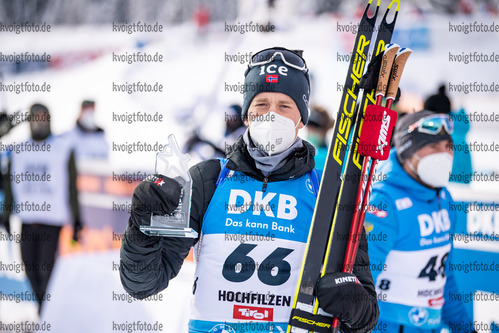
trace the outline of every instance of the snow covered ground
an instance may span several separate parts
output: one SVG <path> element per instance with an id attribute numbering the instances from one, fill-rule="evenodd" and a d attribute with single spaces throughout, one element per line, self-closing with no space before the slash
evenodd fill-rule
<path id="1" fill-rule="evenodd" d="M 126 327 L 131 324 L 156 327 L 156 331 L 170 333 L 187 331 L 187 327 L 194 269 L 194 265 L 191 261 L 185 263 L 180 273 L 163 292 L 142 300 L 137 300 L 128 295 L 121 285 L 118 268 L 119 264 L 119 250 L 101 253 L 87 254 L 61 257 L 57 265 L 48 291 L 51 295 L 53 302 L 43 313 L 41 320 L 52 324 L 52 332 L 88 332 L 98 330 L 102 332 L 108 332 Z"/>

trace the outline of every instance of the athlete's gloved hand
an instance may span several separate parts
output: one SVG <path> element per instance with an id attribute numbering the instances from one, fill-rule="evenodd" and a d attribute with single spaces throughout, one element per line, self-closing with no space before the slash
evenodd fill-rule
<path id="1" fill-rule="evenodd" d="M 81 231 L 83 227 L 83 225 L 80 219 L 78 218 L 76 218 L 73 225 L 73 229 L 72 240 L 74 243 L 78 242 L 78 241 L 80 237 Z"/>
<path id="2" fill-rule="evenodd" d="M 179 203 L 181 192 L 181 187 L 179 183 L 173 179 L 160 174 L 156 174 L 149 176 L 145 179 L 135 188 L 132 199 L 131 212 L 128 227 L 126 231 L 127 239 L 145 245 L 151 244 L 157 242 L 160 237 L 148 236 L 142 233 L 139 229 L 141 225 L 150 226 L 151 214 L 161 215 L 170 214 L 175 211 Z"/>
<path id="3" fill-rule="evenodd" d="M 359 82 L 359 87 L 363 89 L 368 92 L 375 90 L 378 84 L 379 75 L 382 63 L 383 53 L 382 51 L 372 59 L 368 65 L 367 71 L 362 77 Z M 398 102 L 401 96 L 401 91 L 398 87 L 394 103 Z"/>
<path id="4" fill-rule="evenodd" d="M 357 328 L 365 326 L 371 318 L 372 298 L 364 288 L 355 275 L 350 273 L 336 272 L 338 273 L 329 273 L 323 276 L 316 285 L 315 294 L 318 299 L 320 307 L 325 311 L 339 318 L 343 323 L 352 328 Z"/>

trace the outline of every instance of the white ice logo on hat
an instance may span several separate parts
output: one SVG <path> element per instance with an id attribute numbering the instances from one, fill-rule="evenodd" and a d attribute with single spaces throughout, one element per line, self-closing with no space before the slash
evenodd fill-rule
<path id="1" fill-rule="evenodd" d="M 275 74 L 277 68 L 277 71 L 280 75 L 287 76 L 288 70 L 289 69 L 285 66 L 280 65 L 278 69 L 276 64 L 270 64 L 272 65 L 264 66 L 266 65 L 261 66 L 261 69 L 259 75 L 271 74 Z"/>

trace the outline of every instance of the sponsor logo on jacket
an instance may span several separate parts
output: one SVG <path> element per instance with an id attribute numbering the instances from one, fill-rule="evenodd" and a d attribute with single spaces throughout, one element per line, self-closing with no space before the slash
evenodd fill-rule
<path id="1" fill-rule="evenodd" d="M 254 320 L 269 321 L 273 321 L 273 308 L 265 308 L 245 306 L 234 305 L 233 312 L 233 319 Z"/>
<path id="2" fill-rule="evenodd" d="M 442 210 L 432 212 L 431 214 L 421 214 L 417 216 L 419 224 L 420 230 L 420 236 L 425 237 L 430 235 L 435 232 L 435 233 L 439 233 L 446 232 L 450 230 L 451 224 L 448 213 L 446 209 L 440 209 Z"/>
<path id="3" fill-rule="evenodd" d="M 255 191 L 253 196 L 247 191 L 240 189 L 231 189 L 229 199 L 226 206 L 227 214 L 241 214 L 252 208 L 252 214 L 259 216 L 262 210 L 267 217 L 276 217 L 281 219 L 294 220 L 298 214 L 296 207 L 297 203 L 297 199 L 293 196 L 285 194 L 279 194 L 277 197 L 277 193 L 269 192 Z M 276 206 L 277 209 L 276 216 L 274 214 Z M 277 206 L 274 205 L 277 198 Z"/>

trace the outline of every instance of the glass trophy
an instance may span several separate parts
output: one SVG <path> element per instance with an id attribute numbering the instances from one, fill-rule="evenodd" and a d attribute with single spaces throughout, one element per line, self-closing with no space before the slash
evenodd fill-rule
<path id="1" fill-rule="evenodd" d="M 157 153 L 155 171 L 156 174 L 161 174 L 174 179 L 181 185 L 181 194 L 179 204 L 176 210 L 169 215 L 157 215 L 151 214 L 151 221 L 150 226 L 141 225 L 140 230 L 145 234 L 151 236 L 198 238 L 198 233 L 189 226 L 191 201 L 192 180 L 186 163 L 190 158 L 188 154 L 182 154 L 173 134 L 168 136 L 168 144 L 164 146 L 162 152 Z"/>

